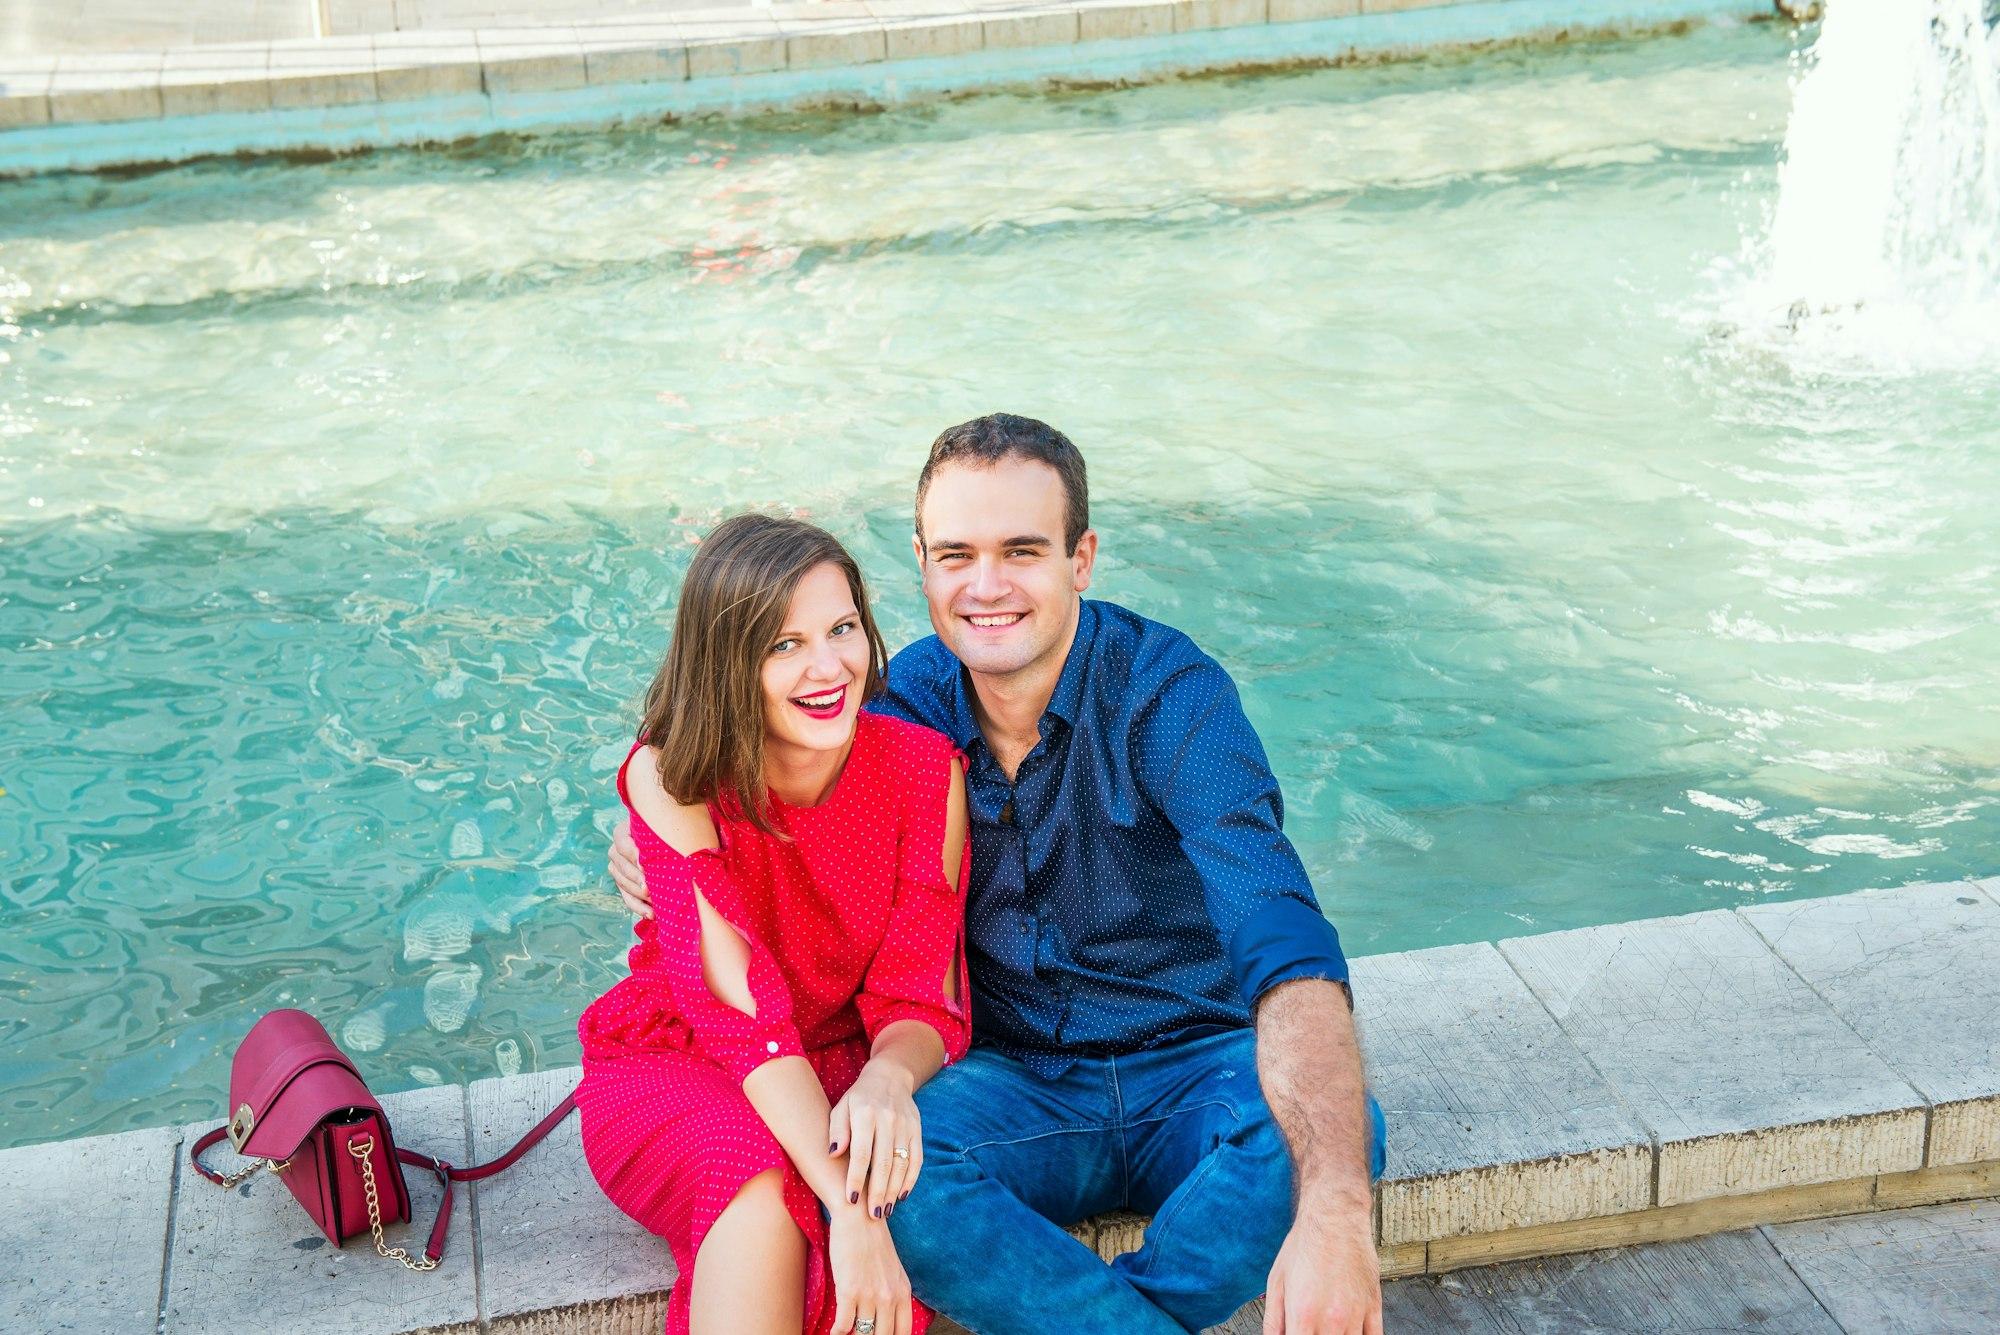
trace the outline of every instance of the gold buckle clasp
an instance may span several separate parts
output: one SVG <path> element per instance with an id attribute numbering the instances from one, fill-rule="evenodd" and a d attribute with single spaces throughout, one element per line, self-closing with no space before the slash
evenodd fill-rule
<path id="1" fill-rule="evenodd" d="M 251 1107 L 246 1103 L 238 1108 L 230 1120 L 227 1128 L 232 1147 L 240 1154 L 254 1128 L 256 1117 Z"/>

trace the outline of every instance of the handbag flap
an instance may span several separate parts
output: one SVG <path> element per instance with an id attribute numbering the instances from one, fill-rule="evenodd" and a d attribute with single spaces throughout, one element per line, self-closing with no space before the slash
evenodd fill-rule
<path id="1" fill-rule="evenodd" d="M 354 1066 L 315 1018 L 299 1010 L 276 1010 L 259 1019 L 238 1049 L 232 1064 L 230 1087 L 231 1139 L 240 1154 L 279 1160 L 290 1158 L 320 1122 L 332 1113 L 349 1107 L 382 1113 Z"/>

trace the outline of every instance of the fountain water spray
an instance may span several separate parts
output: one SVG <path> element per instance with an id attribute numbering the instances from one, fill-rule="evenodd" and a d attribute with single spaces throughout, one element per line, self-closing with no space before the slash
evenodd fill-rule
<path id="1" fill-rule="evenodd" d="M 2000 343 L 2000 39 L 1990 31 L 1987 0 L 1831 0 L 1807 70 L 1795 87 L 1778 193 L 1751 299 L 1764 324 L 1778 314 L 1792 333 L 1836 336 L 1847 352 L 1929 361 L 1919 349 L 1951 342 L 1962 353 Z"/>

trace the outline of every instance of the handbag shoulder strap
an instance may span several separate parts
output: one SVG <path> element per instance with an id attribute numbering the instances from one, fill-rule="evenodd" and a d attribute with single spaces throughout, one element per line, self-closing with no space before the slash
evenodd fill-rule
<path id="1" fill-rule="evenodd" d="M 509 1168 L 560 1124 L 576 1106 L 576 1091 L 572 1090 L 558 1105 L 530 1130 L 511 1148 L 497 1158 L 481 1165 L 449 1169 L 452 1181 L 476 1181 L 492 1176 Z"/>
<path id="2" fill-rule="evenodd" d="M 514 1164 L 564 1120 L 576 1106 L 576 1093 L 573 1089 L 557 1106 L 502 1155 L 488 1163 L 460 1168 L 437 1158 L 399 1147 L 397 1153 L 402 1162 L 428 1170 L 438 1176 L 443 1189 L 438 1211 L 425 1250 L 425 1256 L 434 1262 L 442 1260 L 453 1203 L 452 1183 L 478 1181 L 496 1175 Z"/>
<path id="3" fill-rule="evenodd" d="M 190 1163 L 203 1177 L 220 1186 L 231 1186 L 262 1167 L 263 1161 L 258 1161 L 238 1174 L 225 1175 L 203 1163 L 201 1156 L 207 1150 L 224 1139 L 229 1131 L 225 1125 L 210 1130 L 197 1139 L 190 1151 Z"/>

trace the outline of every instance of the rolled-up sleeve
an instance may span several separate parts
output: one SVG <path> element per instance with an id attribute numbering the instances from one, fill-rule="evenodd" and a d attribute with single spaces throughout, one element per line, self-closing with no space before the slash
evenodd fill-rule
<path id="1" fill-rule="evenodd" d="M 691 1028 L 699 1050 L 740 1082 L 768 1060 L 803 1054 L 803 1045 L 792 1015 L 792 993 L 769 950 L 748 926 L 730 870 L 711 852 L 682 855 L 654 835 L 636 815 L 632 826 L 655 916 L 640 925 L 641 940 L 630 956 L 633 979 L 652 991 Z M 715 996 L 704 977 L 701 956 L 702 926 L 696 896 L 697 887 L 713 909 L 742 935 L 749 949 L 748 984 L 756 1014 L 748 1014 Z"/>
<path id="2" fill-rule="evenodd" d="M 855 1002 L 871 1044 L 892 1022 L 908 1019 L 924 1023 L 940 1034 L 947 1064 L 962 1059 L 970 1044 L 969 1010 L 964 1001 L 967 985 L 963 937 L 964 899 L 943 874 L 943 846 L 952 769 L 963 760 L 945 738 L 922 729 L 924 755 L 912 762 L 902 796 L 905 808 L 899 833 L 897 883 L 894 907 L 886 936 L 869 968 Z M 969 848 L 961 858 L 958 885 L 965 886 L 969 872 Z M 954 964 L 958 975 L 955 992 L 946 989 Z"/>
<path id="3" fill-rule="evenodd" d="M 1253 1009 L 1263 994 L 1280 983 L 1305 977 L 1348 983 L 1348 969 L 1336 929 L 1322 913 L 1301 860 L 1283 830 L 1282 797 L 1261 744 L 1244 713 L 1235 685 L 1221 667 L 1210 661 L 1186 667 L 1167 680 L 1138 722 L 1135 766 L 1145 792 L 1169 820 L 1200 877 L 1208 911 L 1226 951 L 1243 1002 Z"/>

